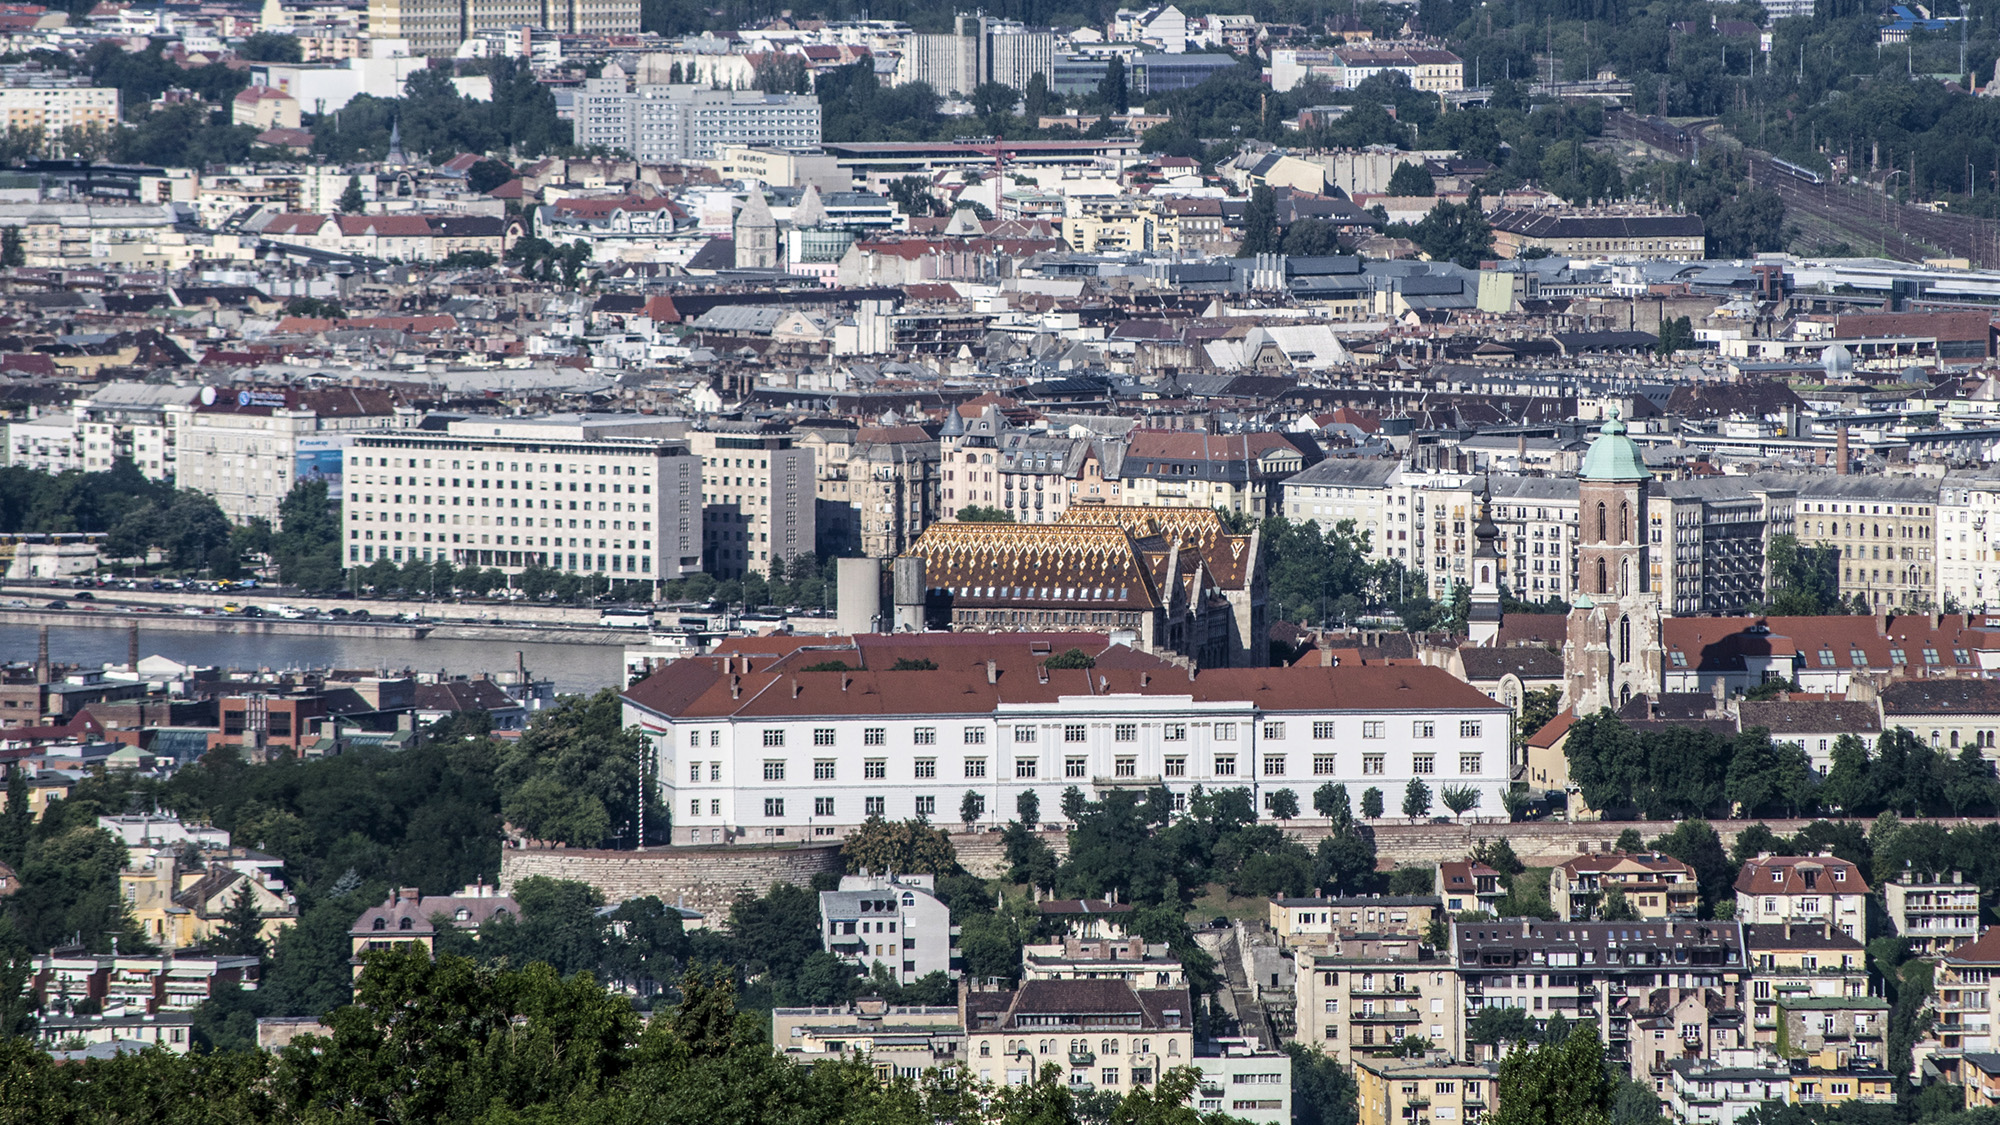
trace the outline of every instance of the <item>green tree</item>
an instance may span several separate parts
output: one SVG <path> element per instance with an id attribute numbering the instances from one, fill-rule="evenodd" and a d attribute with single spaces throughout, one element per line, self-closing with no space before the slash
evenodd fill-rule
<path id="1" fill-rule="evenodd" d="M 1039 796 L 1032 790 L 1025 790 L 1016 796 L 1017 815 L 1020 823 L 1031 827 L 1040 824 L 1040 815 Z"/>
<path id="2" fill-rule="evenodd" d="M 1363 792 L 1361 806 L 1361 811 L 1364 818 L 1373 819 L 1381 817 L 1385 812 L 1384 795 L 1379 788 L 1371 786 Z"/>
<path id="3" fill-rule="evenodd" d="M 1475 197 L 1462 204 L 1440 202 L 1421 220 L 1412 226 L 1390 228 L 1391 232 L 1411 239 L 1433 261 L 1451 261 L 1467 269 L 1477 269 L 1482 261 L 1492 258 L 1493 234 Z"/>
<path id="4" fill-rule="evenodd" d="M 957 510 L 955 518 L 962 522 L 991 523 L 1015 523 L 1013 514 L 998 508 L 969 505 Z"/>
<path id="5" fill-rule="evenodd" d="M 13 268 L 25 265 L 25 244 L 20 228 L 15 226 L 0 227 L 0 267 Z"/>
<path id="6" fill-rule="evenodd" d="M 1803 547 L 1794 534 L 1773 535 L 1766 552 L 1769 589 L 1766 611 L 1773 614 L 1799 616 L 1847 613 L 1838 590 L 1839 553 L 1837 548 L 1827 545 Z"/>
<path id="7" fill-rule="evenodd" d="M 1691 865 L 1694 870 L 1704 903 L 1712 910 L 1715 904 L 1731 891 L 1736 874 L 1715 830 L 1706 820 L 1691 820 L 1682 821 L 1673 831 L 1652 841 L 1652 849 Z"/>
<path id="8" fill-rule="evenodd" d="M 1639 915 L 1636 909 L 1631 903 L 1622 887 L 1613 886 L 1606 891 L 1598 915 L 1600 921 L 1639 921 Z"/>
<path id="9" fill-rule="evenodd" d="M 358 175 L 351 175 L 345 188 L 337 202 L 337 207 L 341 212 L 349 214 L 359 214 L 366 209 L 366 201 Z"/>
<path id="10" fill-rule="evenodd" d="M 1436 196 L 1435 182 L 1427 167 L 1419 162 L 1409 161 L 1397 165 L 1387 185 L 1388 195 L 1406 197 L 1414 196 L 1419 197 Z"/>
<path id="11" fill-rule="evenodd" d="M 1603 1051 L 1594 1026 L 1585 1022 L 1570 1029 L 1565 1039 L 1509 1054 L 1500 1063 L 1498 1106 L 1490 1115 L 1494 1125 L 1608 1125 L 1613 1090 L 1604 1062 Z"/>
<path id="12" fill-rule="evenodd" d="M 969 827 L 977 823 L 985 814 L 985 796 L 975 790 L 968 789 L 963 796 L 960 807 L 960 820 Z"/>
<path id="13" fill-rule="evenodd" d="M 949 875 L 959 870 L 956 854 L 947 833 L 919 820 L 889 821 L 874 816 L 846 838 L 841 849 L 845 869 L 852 873 Z"/>
<path id="14" fill-rule="evenodd" d="M 1063 670 L 1088 669 L 1095 666 L 1095 658 L 1075 646 L 1060 653 L 1044 658 L 1043 667 L 1054 670 Z"/>
<path id="15" fill-rule="evenodd" d="M 1327 782 L 1314 791 L 1313 804 L 1315 811 L 1328 819 L 1330 832 L 1341 832 L 1352 825 L 1352 808 L 1345 785 L 1341 783 Z"/>
<path id="16" fill-rule="evenodd" d="M 1660 325 L 1659 341 L 1655 350 L 1662 357 L 1671 356 L 1677 351 L 1696 347 L 1697 341 L 1689 318 L 1685 317 L 1663 319 Z"/>
<path id="17" fill-rule="evenodd" d="M 1476 787 L 1447 785 L 1440 788 L 1439 796 L 1440 801 L 1456 818 L 1480 805 L 1482 794 Z"/>
<path id="18" fill-rule="evenodd" d="M 212 943 L 216 952 L 233 956 L 252 956 L 262 958 L 266 949 L 262 936 L 263 920 L 247 878 L 239 887 L 222 915 L 222 925 Z"/>
<path id="19" fill-rule="evenodd" d="M 1286 822 L 1296 818 L 1300 813 L 1300 805 L 1295 790 L 1283 788 L 1271 792 L 1267 798 L 1267 809 L 1275 819 Z"/>
<path id="20" fill-rule="evenodd" d="M 1240 252 L 1243 256 L 1278 252 L 1281 247 L 1281 238 L 1276 216 L 1275 194 L 1270 187 L 1260 185 L 1252 189 L 1243 217 L 1243 233 Z"/>
<path id="21" fill-rule="evenodd" d="M 1351 1071 L 1341 1066 L 1336 1059 L 1305 1044 L 1289 1042 L 1283 1045 L 1292 1062 L 1293 1119 L 1296 1125 L 1351 1125 L 1355 1121 L 1358 1092 Z"/>
<path id="22" fill-rule="evenodd" d="M 1414 819 L 1427 816 L 1432 806 L 1432 794 L 1430 788 L 1419 778 L 1413 776 L 1406 787 L 1402 808 L 1403 814 L 1407 817 Z"/>
<path id="23" fill-rule="evenodd" d="M 1122 58 L 1115 55 L 1109 59 L 1105 75 L 1100 81 L 1098 88 L 1098 97 L 1108 113 L 1121 114 L 1127 112 L 1130 102 L 1126 71 Z"/>
<path id="24" fill-rule="evenodd" d="M 473 164 L 467 171 L 467 186 L 469 190 L 476 193 L 485 194 L 517 178 L 513 169 L 504 162 L 489 158 L 484 158 Z"/>
<path id="25" fill-rule="evenodd" d="M 296 63 L 303 62 L 303 48 L 296 36 L 272 32 L 259 32 L 248 37 L 237 47 L 236 54 L 245 61 Z"/>
<path id="26" fill-rule="evenodd" d="M 588 698 L 565 698 L 555 708 L 541 712 L 517 741 L 501 750 L 495 775 L 503 793 L 502 811 L 508 822 L 529 837 L 580 847 L 598 847 L 628 836 L 635 821 L 638 761 L 649 745 L 639 731 L 622 727 L 622 703 L 614 690 L 608 688 Z"/>

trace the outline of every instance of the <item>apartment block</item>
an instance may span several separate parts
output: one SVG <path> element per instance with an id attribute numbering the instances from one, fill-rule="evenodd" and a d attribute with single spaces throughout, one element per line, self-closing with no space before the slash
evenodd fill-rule
<path id="1" fill-rule="evenodd" d="M 966 1033 L 968 1075 L 995 1084 L 1019 1085 L 1035 1078 L 1046 1065 L 1061 1067 L 1068 1086 L 1122 1094 L 1155 1083 L 1167 1070 L 1194 1063 L 1191 995 L 1185 990 L 1136 989 L 1121 981 L 1025 981 L 1015 990 L 961 990 L 960 1010 Z"/>
<path id="2" fill-rule="evenodd" d="M 1297 1001 L 1294 1040 L 1353 1066 L 1364 1058 L 1392 1056 L 1406 1038 L 1421 1037 L 1447 1053 L 1457 1053 L 1461 1040 L 1456 971 L 1449 959 L 1435 953 L 1416 935 L 1356 934 L 1320 946 L 1299 946 L 1295 951 Z"/>
<path id="3" fill-rule="evenodd" d="M 1839 589 L 1850 599 L 1858 597 L 1879 612 L 1894 609 L 1928 609 L 1938 582 L 1934 553 L 1940 489 L 1937 481 L 1872 474 L 1809 479 L 1799 487 L 1796 504 L 1797 536 L 1803 545 L 1830 545 L 1839 551 Z"/>
<path id="4" fill-rule="evenodd" d="M 1794 857 L 1760 855 L 1744 864 L 1735 883 L 1736 918 L 1744 923 L 1828 922 L 1865 944 L 1868 939 L 1866 909 L 1870 889 L 1855 864 L 1824 852 L 1816 856 Z"/>
<path id="5" fill-rule="evenodd" d="M 205 388 L 193 402 L 169 404 L 163 409 L 172 422 L 176 481 L 180 487 L 195 489 L 214 498 L 225 515 L 240 523 L 257 516 L 278 524 L 278 505 L 300 478 L 302 451 L 312 460 L 311 440 L 331 435 L 352 435 L 414 424 L 416 415 L 398 406 L 388 391 L 347 388 L 312 390 L 290 387 L 263 388 Z"/>
<path id="6" fill-rule="evenodd" d="M 739 576 L 752 571 L 768 573 L 773 563 L 815 553 L 817 546 L 817 495 L 813 450 L 799 444 L 792 435 L 768 433 L 753 427 L 692 431 L 685 436 L 689 447 L 700 460 L 702 497 L 700 557 L 703 568 L 718 576 Z"/>
<path id="7" fill-rule="evenodd" d="M 1345 935 L 1390 933 L 1418 937 L 1425 935 L 1433 921 L 1440 916 L 1441 901 L 1437 896 L 1409 895 L 1360 895 L 1329 897 L 1282 897 L 1270 899 L 1268 923 L 1284 945 L 1318 945 L 1332 942 Z"/>
<path id="8" fill-rule="evenodd" d="M 9 131 L 20 132 L 39 131 L 53 138 L 68 129 L 113 129 L 120 123 L 120 97 L 118 89 L 109 87 L 34 85 L 30 86 L 0 86 L 0 112 Z"/>
<path id="9" fill-rule="evenodd" d="M 561 34 L 580 35 L 632 34 L 639 31 L 639 0 L 368 0 L 368 35 L 374 39 L 406 39 L 415 55 L 447 58 L 456 52 L 460 44 L 484 32 L 525 25 Z"/>
<path id="10" fill-rule="evenodd" d="M 950 909 L 936 897 L 934 875 L 873 875 L 844 875 L 837 890 L 819 892 L 822 947 L 867 972 L 880 965 L 898 982 L 909 985 L 935 972 L 957 977 L 960 963 L 956 947 L 958 928 L 952 925 Z"/>
<path id="11" fill-rule="evenodd" d="M 1966 883 L 1963 871 L 1951 871 L 1947 877 L 1925 878 L 1907 870 L 1882 886 L 1883 905 L 1896 934 L 1908 941 L 1912 955 L 1927 956 L 1944 953 L 1974 940 L 1980 933 L 1980 887 L 1975 883 Z"/>
<path id="12" fill-rule="evenodd" d="M 1433 1052 L 1421 1058 L 1369 1058 L 1356 1060 L 1358 1125 L 1419 1125 L 1451 1121 L 1474 1125 L 1499 1103 L 1498 1070 L 1491 1066 L 1457 1062 L 1440 1052 Z"/>
<path id="13" fill-rule="evenodd" d="M 1651 853 L 1634 855 L 1598 854 L 1577 856 L 1550 869 L 1549 895 L 1558 917 L 1584 922 L 1601 917 L 1607 897 L 1614 889 L 1622 892 L 1628 906 L 1643 919 L 1658 919 L 1676 916 L 1692 918 L 1699 907 L 1699 895 L 1694 868 L 1672 857 Z"/>
<path id="14" fill-rule="evenodd" d="M 624 71 L 614 64 L 606 67 L 600 78 L 587 80 L 575 103 L 577 143 L 621 150 L 644 163 L 703 161 L 715 159 L 727 149 L 761 147 L 798 150 L 816 148 L 821 140 L 820 102 L 808 95 L 771 94 L 750 90 L 719 90 L 696 84 L 628 84 Z"/>
<path id="15" fill-rule="evenodd" d="M 699 530 L 702 494 L 699 466 L 685 442 L 665 437 L 666 424 L 635 415 L 450 420 L 444 432 L 414 430 L 356 435 L 347 453 L 343 530 L 346 564 L 439 559 L 514 573 L 536 565 L 618 581 L 667 581 L 701 570 Z"/>

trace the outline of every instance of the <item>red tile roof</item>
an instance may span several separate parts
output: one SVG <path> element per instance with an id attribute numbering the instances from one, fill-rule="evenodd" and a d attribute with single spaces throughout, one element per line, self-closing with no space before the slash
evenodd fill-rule
<path id="1" fill-rule="evenodd" d="M 1857 866 L 1849 861 L 1828 855 L 1798 856 L 1760 856 L 1745 863 L 1734 885 L 1737 891 L 1758 895 L 1836 894 L 1868 894 L 1870 889 Z"/>

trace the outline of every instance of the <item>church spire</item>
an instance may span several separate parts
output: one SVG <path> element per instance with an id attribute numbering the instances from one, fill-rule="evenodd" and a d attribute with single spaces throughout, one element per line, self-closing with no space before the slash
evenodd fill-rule
<path id="1" fill-rule="evenodd" d="M 392 167 L 401 167 L 409 163 L 402 149 L 399 118 L 392 118 L 391 132 L 386 163 Z"/>
<path id="2" fill-rule="evenodd" d="M 1471 603 L 1467 626 L 1468 640 L 1482 646 L 1491 645 L 1497 637 L 1502 623 L 1500 580 L 1501 559 L 1497 545 L 1499 530 L 1492 517 L 1491 476 L 1483 484 L 1480 499 L 1479 517 L 1474 530 L 1475 546 L 1472 557 L 1472 578 Z"/>

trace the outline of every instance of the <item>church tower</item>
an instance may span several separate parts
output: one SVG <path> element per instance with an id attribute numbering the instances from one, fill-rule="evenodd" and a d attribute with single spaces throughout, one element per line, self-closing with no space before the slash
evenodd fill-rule
<path id="1" fill-rule="evenodd" d="M 1636 694 L 1658 694 L 1663 682 L 1659 603 L 1651 584 L 1647 485 L 1652 475 L 1615 408 L 1590 446 L 1579 474 L 1579 591 L 1569 612 L 1564 653 L 1568 702 L 1582 715 L 1607 707 L 1616 709 Z"/>
<path id="2" fill-rule="evenodd" d="M 1500 583 L 1501 560 L 1497 547 L 1499 532 L 1491 516 L 1490 477 L 1482 492 L 1478 521 L 1474 529 L 1476 543 L 1472 557 L 1472 582 L 1467 632 L 1470 643 L 1483 647 L 1493 645 L 1498 635 L 1502 622 Z"/>

